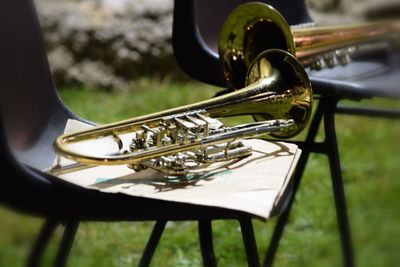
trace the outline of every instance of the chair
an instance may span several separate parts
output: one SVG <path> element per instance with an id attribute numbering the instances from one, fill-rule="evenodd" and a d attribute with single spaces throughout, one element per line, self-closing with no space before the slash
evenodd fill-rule
<path id="1" fill-rule="evenodd" d="M 379 55 L 374 55 L 359 59 L 344 67 L 340 67 L 318 71 L 308 71 L 313 88 L 315 99 L 319 100 L 304 141 L 294 141 L 303 151 L 294 176 L 292 198 L 286 210 L 280 215 L 264 261 L 264 266 L 271 266 L 286 224 L 310 153 L 320 153 L 328 157 L 340 236 L 344 266 L 354 266 L 353 250 L 347 214 L 345 196 L 335 128 L 335 113 L 375 116 L 383 116 L 393 118 L 400 118 L 400 112 L 396 110 L 389 110 L 366 107 L 338 106 L 338 102 L 344 99 L 348 99 L 357 101 L 368 98 L 377 97 L 387 97 L 396 98 L 400 97 L 400 91 L 397 85 L 400 80 L 400 68 L 398 53 L 390 57 Z M 218 32 L 228 14 L 238 5 L 249 1 L 242 0 L 232 1 L 190 0 L 175 0 L 173 31 L 173 48 L 178 63 L 189 76 L 205 83 L 225 88 L 227 83 L 224 81 L 216 47 L 218 40 Z M 304 1 L 271 1 L 262 1 L 275 7 L 286 19 L 290 25 L 297 25 L 312 22 Z M 320 124 L 323 120 L 325 140 L 319 143 L 315 140 Z M 222 90 L 219 94 L 226 91 Z"/>
<path id="2" fill-rule="evenodd" d="M 65 266 L 79 223 L 85 221 L 157 221 L 154 228 L 139 265 L 148 266 L 162 232 L 168 220 L 194 220 L 199 222 L 199 232 L 201 251 L 205 266 L 215 266 L 211 229 L 211 221 L 217 219 L 234 219 L 240 222 L 249 266 L 259 266 L 257 250 L 250 216 L 243 212 L 236 212 L 226 209 L 149 199 L 118 194 L 107 194 L 73 185 L 40 171 L 51 164 L 55 156 L 52 146 L 53 140 L 63 132 L 67 119 L 73 119 L 93 124 L 70 111 L 59 98 L 52 78 L 42 40 L 40 27 L 32 1 L 9 1 L 0 2 L 0 35 L 3 39 L 0 43 L 0 142 L 1 164 L 3 172 L 0 193 L 0 201 L 3 205 L 24 213 L 46 219 L 28 259 L 27 266 L 39 266 L 43 253 L 56 227 L 64 223 L 65 227 L 55 260 L 54 265 L 58 267 Z M 278 203 L 275 212 L 279 212 L 282 205 Z"/>

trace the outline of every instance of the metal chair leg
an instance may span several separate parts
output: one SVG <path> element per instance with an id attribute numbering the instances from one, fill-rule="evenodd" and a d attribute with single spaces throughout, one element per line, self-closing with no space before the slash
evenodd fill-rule
<path id="1" fill-rule="evenodd" d="M 58 220 L 52 219 L 47 219 L 43 225 L 38 235 L 30 254 L 26 266 L 29 267 L 36 267 L 40 266 L 40 263 L 45 250 L 55 230 L 59 224 Z"/>
<path id="2" fill-rule="evenodd" d="M 242 235 L 245 248 L 248 265 L 248 267 L 261 267 L 257 248 L 254 232 L 254 231 L 251 219 L 241 219 L 243 220 L 239 220 L 241 228 Z"/>
<path id="3" fill-rule="evenodd" d="M 138 266 L 141 267 L 145 267 L 149 266 L 152 258 L 159 243 L 161 237 L 165 228 L 167 221 L 161 220 L 163 221 L 157 221 L 154 226 L 150 237 L 148 241 Z"/>
<path id="4" fill-rule="evenodd" d="M 347 208 L 346 204 L 340 160 L 335 129 L 335 116 L 334 112 L 335 106 L 333 106 L 331 112 L 327 112 L 325 116 L 325 122 L 326 142 L 329 147 L 330 153 L 326 154 L 328 155 L 334 196 L 336 211 L 341 241 L 342 253 L 344 262 L 344 266 L 349 267 L 354 266 L 353 250 L 350 229 L 347 212 Z"/>
<path id="5" fill-rule="evenodd" d="M 396 109 L 395 110 L 386 108 L 366 107 L 368 108 L 362 107 L 340 106 L 338 106 L 334 112 L 338 114 L 355 115 L 373 117 L 385 118 L 392 119 L 399 119 L 400 117 L 400 110 Z"/>
<path id="6" fill-rule="evenodd" d="M 58 249 L 54 264 L 55 267 L 65 267 L 71 249 L 77 230 L 79 226 L 79 221 L 70 221 L 66 223 L 64 231 L 60 245 Z"/>
<path id="7" fill-rule="evenodd" d="M 287 207 L 279 217 L 277 222 L 264 259 L 263 267 L 268 267 L 272 266 L 279 246 L 279 243 L 282 237 L 284 229 L 289 219 L 290 214 L 295 198 L 297 192 L 311 151 L 310 150 L 318 132 L 319 127 L 321 123 L 325 109 L 326 102 L 323 98 L 319 102 L 316 110 L 312 120 L 304 143 L 303 150 L 296 168 L 295 172 L 293 176 L 293 183 L 292 194 Z"/>
<path id="8" fill-rule="evenodd" d="M 203 266 L 206 267 L 216 267 L 217 265 L 215 257 L 214 250 L 212 232 L 212 227 L 210 219 L 205 221 L 199 221 L 199 228 L 198 226 L 199 232 L 199 236 L 201 253 L 203 261 Z"/>

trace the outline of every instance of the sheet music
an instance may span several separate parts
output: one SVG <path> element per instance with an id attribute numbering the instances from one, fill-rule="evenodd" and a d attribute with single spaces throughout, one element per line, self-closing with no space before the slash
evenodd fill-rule
<path id="1" fill-rule="evenodd" d="M 64 174 L 58 175 L 59 178 L 76 185 L 106 193 L 121 193 L 129 195 L 164 200 L 225 208 L 249 213 L 263 219 L 268 218 L 287 188 L 289 181 L 301 152 L 296 145 L 284 142 L 271 142 L 255 139 L 250 139 L 242 141 L 254 149 L 252 155 L 243 159 L 215 163 L 193 170 L 183 179 L 167 179 L 163 174 L 152 169 L 147 169 L 136 173 L 125 165 L 119 166 L 99 166 Z M 66 127 L 66 132 L 84 129 L 91 126 L 73 120 L 69 120 Z M 61 164 L 69 164 L 72 162 L 62 158 Z"/>

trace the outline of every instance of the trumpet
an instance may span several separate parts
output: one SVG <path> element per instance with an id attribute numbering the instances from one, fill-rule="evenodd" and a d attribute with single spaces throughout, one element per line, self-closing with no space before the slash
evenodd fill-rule
<path id="1" fill-rule="evenodd" d="M 71 168 L 56 165 L 50 172 L 58 174 L 65 171 L 100 165 L 126 165 L 136 171 L 140 171 L 146 168 L 152 168 L 162 172 L 169 176 L 183 175 L 202 164 L 208 164 L 214 162 L 242 158 L 251 154 L 251 148 L 242 143 L 242 139 L 268 134 L 276 137 L 289 138 L 298 134 L 306 125 L 310 116 L 312 105 L 312 91 L 310 82 L 304 69 L 295 57 L 286 51 L 275 49 L 269 49 L 259 54 L 249 66 L 245 87 L 239 90 L 207 100 L 188 105 L 105 125 L 101 125 L 88 130 L 59 136 L 54 144 L 57 155 L 79 162 Z M 79 150 L 80 144 L 94 141 L 109 137 L 116 145 L 115 151 L 99 154 Z M 218 118 L 234 116 L 240 115 L 256 115 L 263 120 L 230 127 L 224 125 Z"/>
<path id="2" fill-rule="evenodd" d="M 250 2 L 241 5 L 231 12 L 225 21 L 221 31 L 218 46 L 219 54 L 222 61 L 224 75 L 229 87 L 234 89 L 242 88 L 245 82 L 244 78 L 249 66 L 256 56 L 262 51 L 272 48 L 282 49 L 296 56 L 305 68 L 316 70 L 334 67 L 338 65 L 345 65 L 354 57 L 361 55 L 368 55 L 378 52 L 388 52 L 392 49 L 398 47 L 400 43 L 400 20 L 381 21 L 339 26 L 311 26 L 307 24 L 290 27 L 284 17 L 273 7 L 264 3 Z"/>

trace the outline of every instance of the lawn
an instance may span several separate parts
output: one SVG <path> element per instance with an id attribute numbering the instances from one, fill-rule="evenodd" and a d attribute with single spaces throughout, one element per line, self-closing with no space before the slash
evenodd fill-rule
<path id="1" fill-rule="evenodd" d="M 337 120 L 338 140 L 341 154 L 350 221 L 358 266 L 368 267 L 399 266 L 400 258 L 400 182 L 399 141 L 400 123 L 395 120 L 338 115 Z M 283 237 L 275 266 L 339 266 L 341 261 L 338 236 L 327 161 L 324 156 L 311 155 L 288 226 Z M 60 94 L 70 108 L 83 117 L 98 123 L 110 122 L 194 102 L 211 97 L 218 89 L 192 82 L 180 83 L 166 81 L 160 82 L 144 79 L 138 82 L 134 89 L 118 92 L 95 91 L 88 88 L 60 88 Z M 133 266 L 137 263 L 152 227 L 152 222 L 132 223 L 128 222 L 108 223 L 81 223 L 71 254 L 68 266 L 79 267 L 117 267 Z M 0 267 L 22 267 L 33 240 L 43 220 L 16 213 L 0 206 Z M 201 266 L 196 225 L 196 222 L 170 222 L 154 257 L 152 266 Z M 213 226 L 216 255 L 220 266 L 246 266 L 244 253 L 238 223 L 234 221 L 214 221 Z M 254 221 L 257 241 L 262 257 L 275 223 L 275 218 L 267 222 Z M 380 99 L 356 104 L 365 104 L 382 105 L 387 107 L 398 106 L 398 102 Z M 50 266 L 59 232 L 44 260 Z"/>

